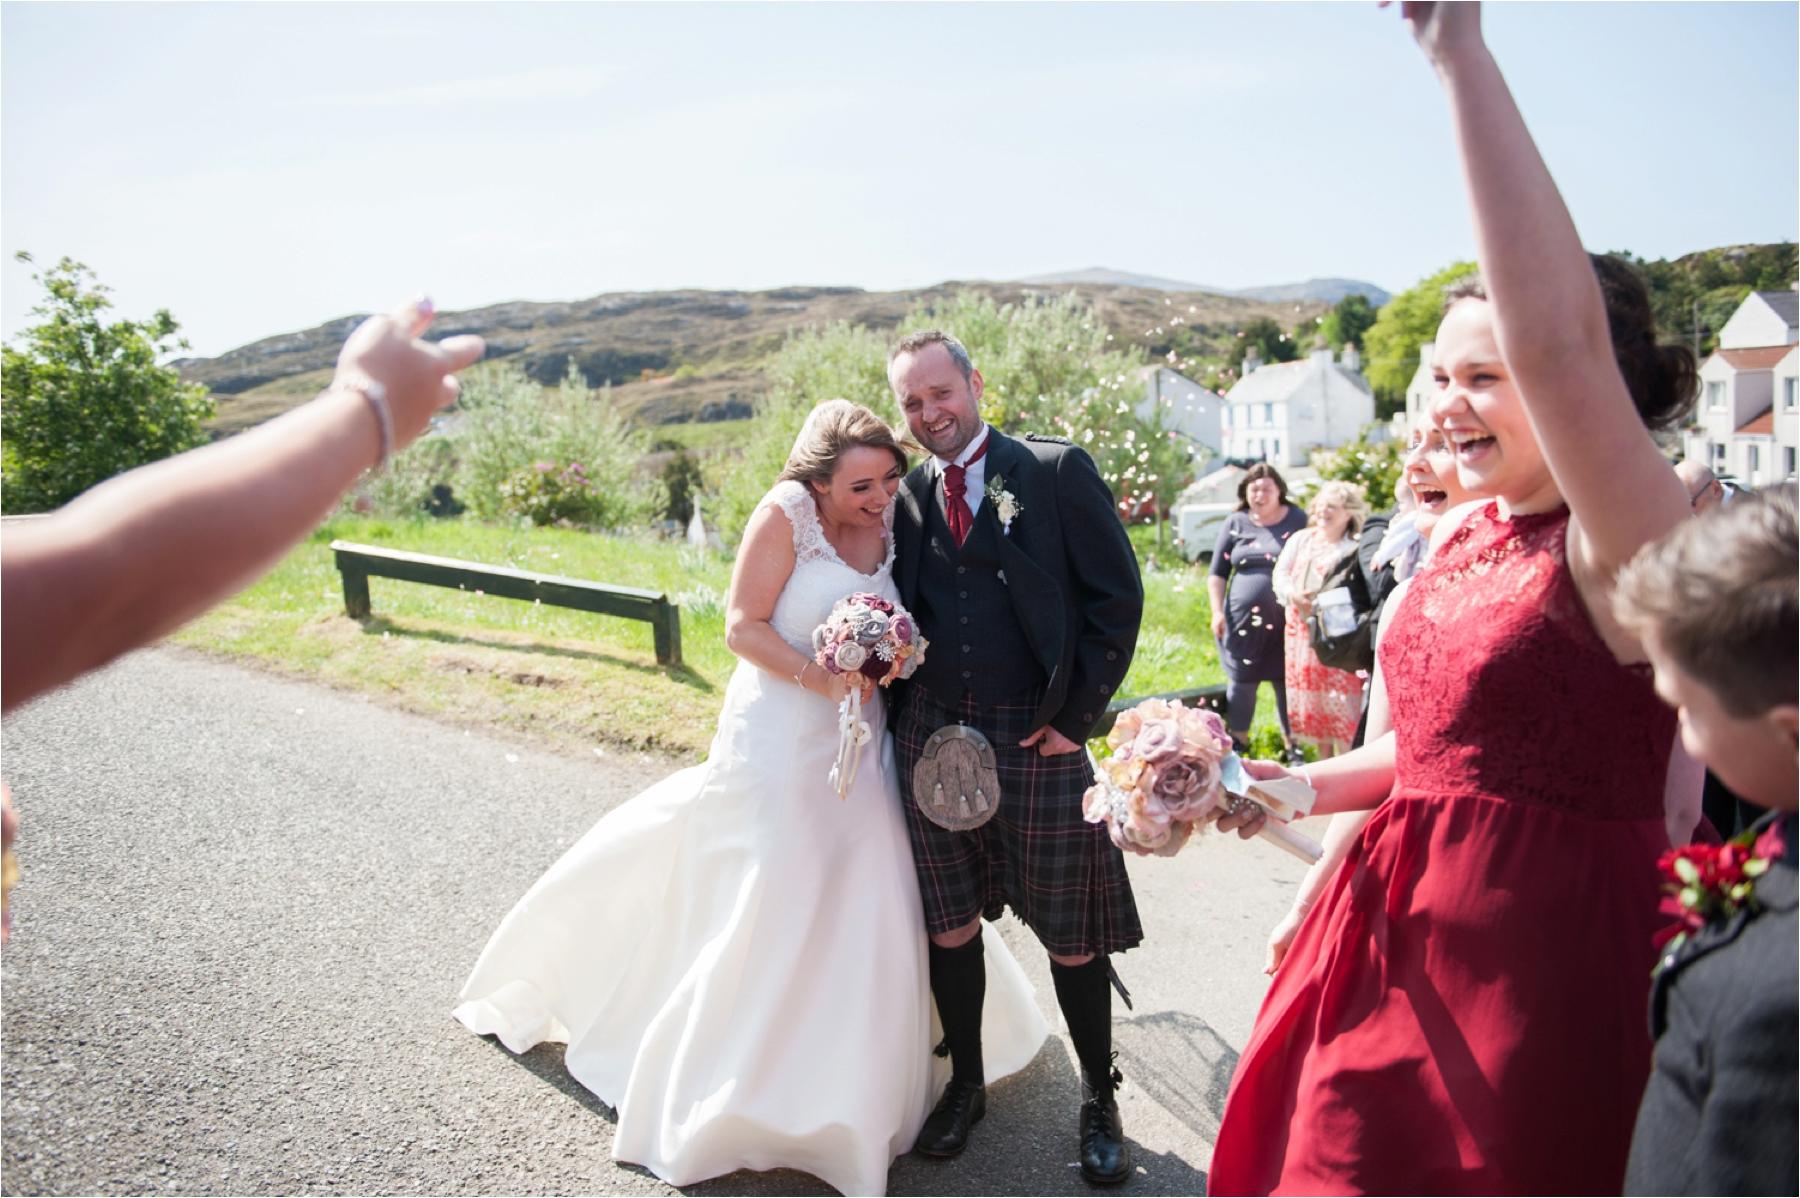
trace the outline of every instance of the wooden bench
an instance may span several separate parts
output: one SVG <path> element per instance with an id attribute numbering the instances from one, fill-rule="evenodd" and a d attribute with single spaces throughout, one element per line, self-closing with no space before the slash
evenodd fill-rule
<path id="1" fill-rule="evenodd" d="M 1224 716 L 1226 688 L 1223 683 L 1210 686 L 1186 689 L 1145 696 L 1139 696 L 1118 699 L 1109 704 L 1105 712 L 1089 735 L 1094 738 L 1104 737 L 1111 729 L 1119 714 L 1147 698 L 1159 698 L 1172 701 L 1179 699 L 1191 706 L 1206 706 Z"/>
<path id="2" fill-rule="evenodd" d="M 665 593 L 593 582 L 334 540 L 330 546 L 342 579 L 347 615 L 359 619 L 368 618 L 372 608 L 367 579 L 372 576 L 458 589 L 649 622 L 653 629 L 656 661 L 668 667 L 681 663 L 679 608 Z"/>

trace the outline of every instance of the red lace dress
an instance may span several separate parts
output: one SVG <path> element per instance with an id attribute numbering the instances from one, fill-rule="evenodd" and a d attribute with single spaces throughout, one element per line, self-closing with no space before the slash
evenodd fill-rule
<path id="1" fill-rule="evenodd" d="M 1565 511 L 1501 520 L 1493 504 L 1467 521 L 1413 584 L 1380 650 L 1397 734 L 1395 785 L 1304 922 L 1265 1000 L 1232 1082 L 1212 1160 L 1209 1193 L 1618 1194 L 1651 1049 L 1644 1017 L 1659 917 L 1656 860 L 1666 843 L 1660 805 L 1675 716 L 1654 695 L 1647 670 L 1619 666 L 1596 632 L 1564 561 Z"/>

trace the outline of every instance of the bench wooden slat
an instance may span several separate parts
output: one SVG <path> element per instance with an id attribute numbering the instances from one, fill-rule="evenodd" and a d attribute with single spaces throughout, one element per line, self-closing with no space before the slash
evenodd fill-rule
<path id="1" fill-rule="evenodd" d="M 330 546 L 343 579 L 347 614 L 365 619 L 371 610 L 367 579 L 372 576 L 478 592 L 483 594 L 650 622 L 653 626 L 656 654 L 659 664 L 680 664 L 679 609 L 661 592 L 621 586 L 334 540 Z"/>

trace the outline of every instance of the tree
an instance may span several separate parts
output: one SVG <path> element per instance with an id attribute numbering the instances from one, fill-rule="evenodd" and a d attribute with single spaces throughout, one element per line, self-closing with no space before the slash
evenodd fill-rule
<path id="1" fill-rule="evenodd" d="M 1256 347 L 1264 363 L 1292 361 L 1298 358 L 1300 352 L 1296 334 L 1287 333 L 1270 317 L 1258 317 L 1245 324 L 1228 356 L 1226 375 L 1234 378 L 1241 374 L 1242 362 L 1252 346 Z"/>
<path id="2" fill-rule="evenodd" d="M 1371 440 L 1369 434 L 1380 426 L 1362 429 L 1356 439 L 1335 449 L 1315 451 L 1311 459 L 1320 481 L 1331 479 L 1353 483 L 1362 487 L 1370 512 L 1378 512 L 1393 506 L 1395 487 L 1403 471 L 1405 451 L 1402 442 L 1393 439 Z"/>
<path id="3" fill-rule="evenodd" d="M 1377 314 L 1367 297 L 1361 294 L 1352 294 L 1342 298 L 1320 321 L 1319 332 L 1334 349 L 1340 349 L 1348 343 L 1363 347 L 1366 332 L 1375 322 Z"/>
<path id="4" fill-rule="evenodd" d="M 1456 262 L 1397 295 L 1382 307 L 1366 333 L 1364 349 L 1364 373 L 1375 392 L 1377 417 L 1384 419 L 1405 408 L 1405 391 L 1418 367 L 1420 344 L 1433 340 L 1442 316 L 1442 293 L 1448 284 L 1476 270 L 1474 262 Z"/>
<path id="5" fill-rule="evenodd" d="M 86 265 L 65 257 L 49 270 L 33 276 L 46 292 L 45 300 L 31 311 L 44 321 L 21 332 L 22 348 L 0 347 L 0 500 L 9 513 L 55 509 L 99 482 L 127 470 L 195 447 L 209 439 L 201 424 L 215 411 L 206 387 L 183 383 L 177 370 L 157 364 L 160 358 L 188 343 L 175 337 L 180 326 L 165 308 L 146 321 L 104 321 L 109 291 Z M 30 254 L 18 253 L 18 261 L 31 262 Z"/>

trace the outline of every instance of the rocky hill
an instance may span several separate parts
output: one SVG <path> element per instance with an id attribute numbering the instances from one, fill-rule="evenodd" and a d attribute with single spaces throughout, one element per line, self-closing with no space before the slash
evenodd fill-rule
<path id="1" fill-rule="evenodd" d="M 1173 348 L 1172 312 L 1182 315 L 1183 354 L 1207 350 L 1222 358 L 1238 327 L 1257 317 L 1267 316 L 1288 328 L 1314 319 L 1328 306 L 1317 300 L 1272 301 L 1106 283 L 1056 284 L 949 282 L 921 290 L 886 292 L 834 287 L 793 287 L 757 292 L 689 291 L 609 293 L 565 303 L 516 302 L 440 315 L 432 336 L 476 332 L 488 340 L 490 358 L 516 361 L 533 379 L 554 384 L 572 364 L 592 386 L 611 384 L 615 403 L 642 424 L 725 419 L 747 415 L 764 387 L 763 366 L 792 330 L 842 321 L 890 330 L 918 304 L 972 289 L 1004 302 L 1076 292 L 1088 301 L 1122 345 L 1140 347 L 1147 360 Z M 215 426 L 223 433 L 245 428 L 305 400 L 326 382 L 338 349 L 361 316 L 345 316 L 304 331 L 269 337 L 210 359 L 187 359 L 177 363 L 185 378 L 208 385 L 219 401 Z"/>

